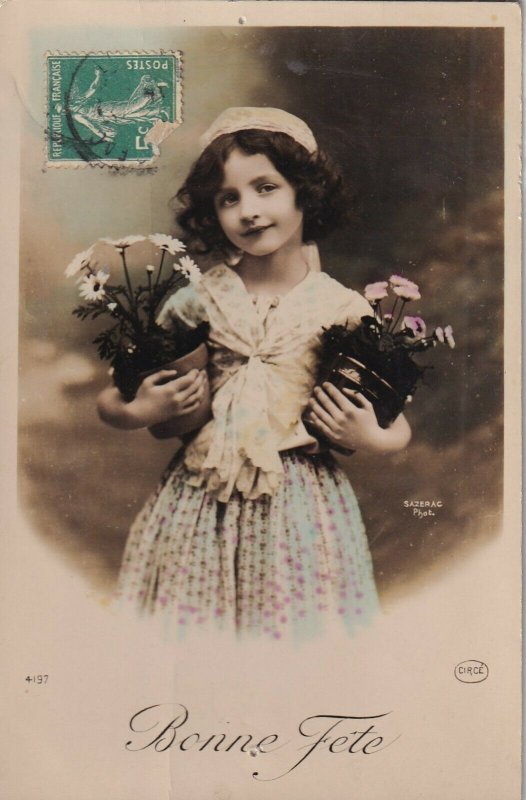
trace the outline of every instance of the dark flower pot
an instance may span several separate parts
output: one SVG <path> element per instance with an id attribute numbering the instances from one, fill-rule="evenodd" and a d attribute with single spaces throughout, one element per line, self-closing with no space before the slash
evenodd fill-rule
<path id="1" fill-rule="evenodd" d="M 208 351 L 205 343 L 201 343 L 195 350 L 181 357 L 146 371 L 142 371 L 140 374 L 141 383 L 147 377 L 163 370 L 176 370 L 181 377 L 194 369 L 204 369 L 208 362 Z"/>
<path id="2" fill-rule="evenodd" d="M 140 373 L 141 382 L 147 377 L 163 370 L 177 370 L 177 377 L 182 377 L 194 369 L 202 370 L 206 368 L 208 361 L 208 351 L 205 343 L 201 343 L 196 349 L 186 355 L 148 371 Z M 189 414 L 176 418 L 177 435 L 183 435 L 202 427 L 211 417 L 211 402 L 208 382 L 203 399 L 199 407 Z M 160 423 L 151 427 L 150 431 L 158 438 L 166 438 L 175 434 L 168 432 L 167 423 Z M 173 378 L 168 378 L 160 383 L 168 382 Z"/>
<path id="3" fill-rule="evenodd" d="M 401 396 L 392 385 L 385 380 L 377 373 L 354 357 L 339 353 L 329 366 L 321 372 L 318 383 L 329 382 L 341 390 L 345 388 L 358 391 L 372 403 L 379 425 L 383 428 L 387 428 L 401 412 L 406 398 Z M 337 446 L 325 440 L 314 426 L 305 419 L 305 424 L 310 433 L 318 439 L 329 445 L 333 449 L 346 454 L 352 452 L 345 448 Z"/>

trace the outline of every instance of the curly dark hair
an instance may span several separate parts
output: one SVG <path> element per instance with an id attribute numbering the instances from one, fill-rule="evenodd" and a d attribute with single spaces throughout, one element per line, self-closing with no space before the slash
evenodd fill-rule
<path id="1" fill-rule="evenodd" d="M 184 207 L 176 213 L 176 220 L 187 235 L 186 239 L 189 249 L 195 252 L 224 254 L 232 245 L 224 234 L 216 215 L 214 204 L 214 197 L 220 189 L 224 178 L 223 166 L 231 152 L 237 148 L 249 155 L 260 153 L 267 156 L 277 170 L 296 189 L 296 205 L 304 212 L 303 241 L 319 240 L 340 225 L 347 218 L 347 198 L 340 175 L 326 154 L 319 151 L 313 154 L 285 133 L 251 129 L 219 136 L 207 147 L 193 165 L 185 182 L 174 198 Z"/>

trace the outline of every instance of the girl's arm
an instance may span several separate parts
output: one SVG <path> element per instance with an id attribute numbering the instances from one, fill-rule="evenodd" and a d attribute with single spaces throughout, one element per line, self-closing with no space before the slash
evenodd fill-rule
<path id="1" fill-rule="evenodd" d="M 203 397 L 206 383 L 206 374 L 195 369 L 180 378 L 175 378 L 176 372 L 164 370 L 146 378 L 141 384 L 134 400 L 127 404 L 116 387 L 109 387 L 102 391 L 98 398 L 97 407 L 100 418 L 106 423 L 114 427 L 128 430 L 160 425 L 170 420 L 171 435 L 177 435 L 176 422 L 172 425 L 172 418 L 185 416 L 198 408 Z"/>
<path id="2" fill-rule="evenodd" d="M 311 421 L 325 437 L 335 444 L 351 450 L 388 454 L 404 449 L 409 443 L 411 436 L 411 429 L 404 415 L 400 414 L 387 429 L 379 427 L 372 404 L 360 393 L 347 389 L 341 391 L 331 384 L 325 383 L 322 388 L 317 386 L 314 390 L 314 395 L 309 402 Z"/>

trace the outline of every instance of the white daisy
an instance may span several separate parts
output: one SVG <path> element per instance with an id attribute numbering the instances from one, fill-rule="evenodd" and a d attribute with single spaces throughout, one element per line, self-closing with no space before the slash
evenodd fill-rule
<path id="1" fill-rule="evenodd" d="M 71 277 L 81 270 L 84 267 L 89 265 L 91 257 L 93 253 L 94 246 L 93 245 L 84 251 L 77 253 L 65 270 L 65 274 L 67 277 Z"/>
<path id="2" fill-rule="evenodd" d="M 191 257 L 187 256 L 180 257 L 179 263 L 174 264 L 174 270 L 180 270 L 187 277 L 188 277 L 191 283 L 196 284 L 201 280 L 201 271 Z"/>
<path id="3" fill-rule="evenodd" d="M 84 277 L 79 287 L 80 296 L 89 301 L 97 301 L 102 299 L 105 294 L 104 286 L 109 278 L 109 274 L 99 269 L 96 273 L 92 273 Z"/>
<path id="4" fill-rule="evenodd" d="M 146 237 L 139 235 L 131 235 L 126 237 L 122 237 L 118 239 L 102 238 L 101 241 L 113 246 L 122 251 L 128 247 L 136 243 L 145 241 Z"/>
<path id="5" fill-rule="evenodd" d="M 179 240 L 164 234 L 156 233 L 158 234 L 153 234 L 148 237 L 151 242 L 156 246 L 168 252 L 172 255 L 175 255 L 186 250 L 186 246 Z"/>

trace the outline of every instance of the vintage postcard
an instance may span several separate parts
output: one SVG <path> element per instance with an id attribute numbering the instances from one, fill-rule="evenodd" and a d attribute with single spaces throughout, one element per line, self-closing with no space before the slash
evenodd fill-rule
<path id="1" fill-rule="evenodd" d="M 322 797 L 403 800 L 516 800 L 520 797 L 521 675 L 520 171 L 521 17 L 519 4 L 509 2 L 178 2 L 11 0 L 0 7 L 0 96 L 2 112 L 2 514 L 1 559 L 4 745 L 0 795 L 11 800 L 318 800 Z"/>

